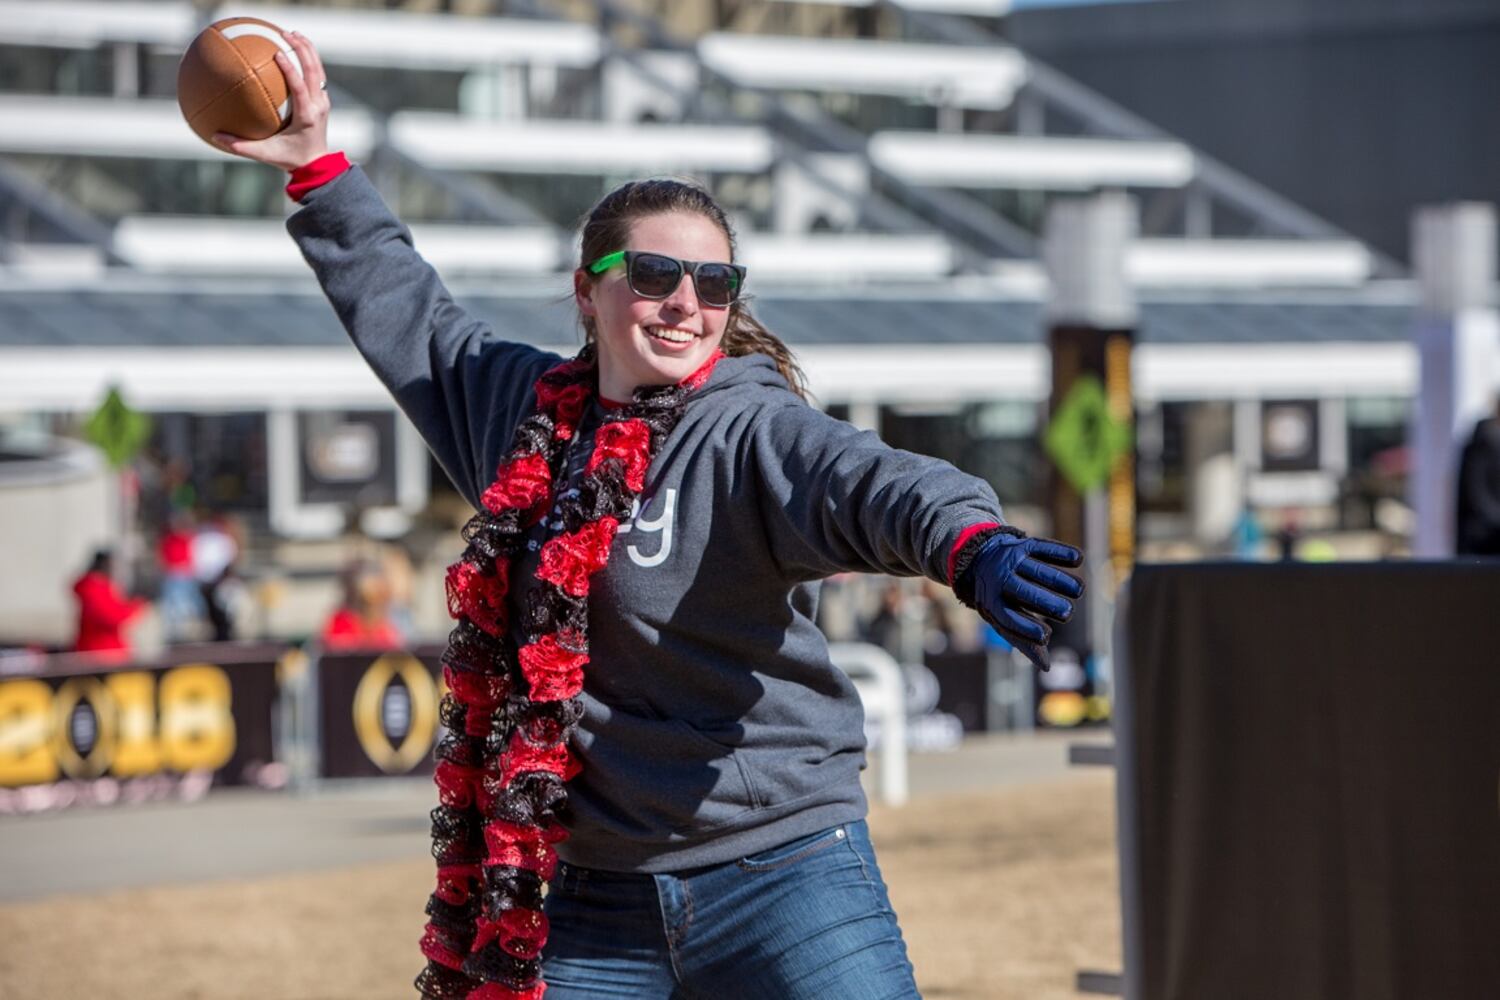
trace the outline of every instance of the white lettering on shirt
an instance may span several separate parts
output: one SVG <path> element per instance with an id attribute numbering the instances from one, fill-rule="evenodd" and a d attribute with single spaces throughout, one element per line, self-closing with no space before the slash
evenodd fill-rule
<path id="1" fill-rule="evenodd" d="M 622 523 L 618 533 L 625 534 L 636 529 L 648 533 L 660 533 L 660 541 L 655 553 L 644 556 L 634 543 L 626 547 L 629 556 L 636 565 L 646 568 L 658 566 L 666 560 L 671 552 L 675 517 L 676 491 L 667 487 L 661 512 L 656 518 L 649 520 L 644 519 L 644 513 L 639 497 L 633 503 L 629 522 Z"/>

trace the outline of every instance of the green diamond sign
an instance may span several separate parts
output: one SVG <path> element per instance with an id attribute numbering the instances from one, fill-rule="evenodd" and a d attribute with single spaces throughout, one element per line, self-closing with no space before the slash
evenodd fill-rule
<path id="1" fill-rule="evenodd" d="M 151 424 L 150 416 L 131 409 L 124 401 L 117 387 L 111 386 L 99 408 L 90 416 L 83 429 L 86 439 L 103 450 L 112 469 L 122 469 L 148 440 Z"/>
<path id="2" fill-rule="evenodd" d="M 1084 375 L 1076 381 L 1054 414 L 1044 439 L 1044 447 L 1070 485 L 1081 495 L 1105 485 L 1115 459 L 1128 452 L 1132 445 L 1131 429 L 1110 413 L 1104 386 L 1096 376 Z"/>

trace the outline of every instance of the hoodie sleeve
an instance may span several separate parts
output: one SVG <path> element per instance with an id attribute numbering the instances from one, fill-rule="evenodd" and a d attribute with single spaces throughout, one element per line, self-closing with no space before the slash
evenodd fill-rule
<path id="1" fill-rule="evenodd" d="M 353 342 L 416 428 L 462 495 L 476 507 L 518 423 L 531 408 L 535 378 L 560 359 L 530 346 L 501 341 L 483 324 L 456 306 L 434 269 L 415 250 L 409 230 L 394 217 L 362 170 L 355 167 L 304 195 L 303 207 L 288 219 L 287 226 Z"/>
<path id="2" fill-rule="evenodd" d="M 1002 522 L 1000 504 L 989 484 L 937 459 L 888 447 L 874 432 L 862 431 L 799 402 L 762 413 L 749 434 L 750 457 L 764 500 L 763 508 L 772 552 L 786 573 L 795 580 L 817 579 L 841 571 L 868 571 L 904 576 L 921 575 L 948 585 L 951 569 L 950 556 L 969 528 Z"/>

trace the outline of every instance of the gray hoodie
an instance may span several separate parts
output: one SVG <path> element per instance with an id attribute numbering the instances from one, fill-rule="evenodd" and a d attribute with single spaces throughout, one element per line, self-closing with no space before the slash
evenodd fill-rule
<path id="1" fill-rule="evenodd" d="M 721 361 L 655 459 L 634 518 L 622 524 L 606 568 L 592 583 L 589 613 L 591 651 L 575 748 L 584 769 L 570 784 L 563 859 L 576 865 L 620 871 L 661 872 L 729 861 L 866 814 L 858 773 L 864 766 L 863 711 L 853 685 L 830 662 L 825 639 L 814 624 L 819 579 L 844 570 L 925 576 L 947 584 L 947 555 L 965 526 L 1001 520 L 992 488 L 940 461 L 887 447 L 875 436 L 819 412 L 792 393 L 769 358 L 755 355 Z M 392 393 L 465 499 L 477 506 L 518 425 L 534 406 L 533 382 L 558 356 L 500 339 L 457 306 L 362 172 L 357 167 L 309 194 L 287 224 L 358 349 Z M 583 427 L 568 466 L 576 476 L 598 418 L 597 410 Z M 534 552 L 519 565 L 512 581 L 531 580 Z"/>

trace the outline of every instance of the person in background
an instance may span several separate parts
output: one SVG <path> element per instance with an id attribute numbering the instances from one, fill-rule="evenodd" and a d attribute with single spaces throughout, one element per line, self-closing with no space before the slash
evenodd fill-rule
<path id="1" fill-rule="evenodd" d="M 880 592 L 880 607 L 864 628 L 863 639 L 884 649 L 899 662 L 903 659 L 902 629 L 903 611 L 905 599 L 900 582 L 896 580 L 889 580 Z"/>
<path id="2" fill-rule="evenodd" d="M 924 615 L 921 638 L 924 653 L 940 654 L 953 650 L 955 637 L 960 633 L 953 616 L 954 611 L 935 582 L 924 579 L 918 582 Z"/>
<path id="3" fill-rule="evenodd" d="M 190 514 L 185 511 L 173 512 L 158 541 L 157 556 L 162 579 L 159 604 L 166 641 L 172 643 L 184 641 L 196 623 L 202 619 L 205 611 L 204 596 L 195 577 L 193 521 Z"/>
<path id="4" fill-rule="evenodd" d="M 239 545 L 226 519 L 222 514 L 215 513 L 201 519 L 191 544 L 191 558 L 194 576 L 208 599 L 208 590 L 216 584 L 239 556 Z"/>
<path id="5" fill-rule="evenodd" d="M 1229 544 L 1234 559 L 1253 560 L 1259 559 L 1264 538 L 1264 533 L 1254 513 L 1248 507 L 1243 509 L 1230 533 Z"/>
<path id="6" fill-rule="evenodd" d="M 236 563 L 231 562 L 222 569 L 217 577 L 202 586 L 202 593 L 205 599 L 207 619 L 210 627 L 212 642 L 230 642 L 236 639 L 236 622 L 238 613 L 248 596 L 245 584 L 237 572 Z"/>
<path id="7" fill-rule="evenodd" d="M 235 568 L 241 548 L 224 514 L 215 513 L 204 519 L 193 538 L 191 550 L 194 576 L 201 591 L 213 640 L 217 642 L 233 641 L 234 636 L 234 606 L 244 590 Z"/>
<path id="8" fill-rule="evenodd" d="M 113 578 L 113 553 L 107 549 L 100 549 L 95 553 L 87 570 L 72 586 L 79 605 L 77 633 L 73 648 L 78 652 L 129 654 L 129 645 L 122 632 L 123 627 L 147 606 L 146 600 L 127 598 Z"/>
<path id="9" fill-rule="evenodd" d="M 348 650 L 397 649 L 403 646 L 403 635 L 390 618 L 391 590 L 389 582 L 377 566 L 367 561 L 360 560 L 348 565 L 343 574 L 343 599 L 341 605 L 330 615 L 320 635 L 325 649 L 332 651 Z"/>
<path id="10" fill-rule="evenodd" d="M 405 548 L 398 544 L 381 545 L 378 555 L 379 565 L 389 591 L 389 599 L 387 617 L 404 642 L 410 642 L 417 633 L 414 610 L 415 570 L 411 557 Z"/>
<path id="11" fill-rule="evenodd" d="M 1285 515 L 1279 528 L 1274 537 L 1278 561 L 1295 561 L 1298 557 L 1298 548 L 1302 534 L 1298 517 L 1296 511 L 1288 511 Z"/>
<path id="12" fill-rule="evenodd" d="M 917 664 L 926 653 L 941 654 L 951 649 L 957 631 L 945 602 L 935 586 L 928 587 L 925 580 L 915 593 L 909 593 L 900 580 L 890 579 L 880 591 L 880 607 L 864 628 L 864 640 L 882 647 L 901 664 Z"/>
<path id="13" fill-rule="evenodd" d="M 1493 415 L 1478 421 L 1461 455 L 1457 492 L 1456 552 L 1460 555 L 1500 555 L 1500 397 L 1496 398 Z"/>

